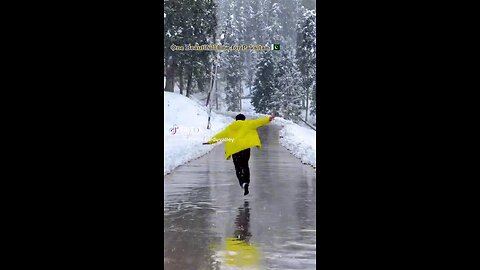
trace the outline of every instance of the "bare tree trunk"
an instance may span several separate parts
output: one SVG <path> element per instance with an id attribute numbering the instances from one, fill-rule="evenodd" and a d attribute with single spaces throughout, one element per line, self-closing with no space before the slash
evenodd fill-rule
<path id="1" fill-rule="evenodd" d="M 170 62 L 167 68 L 166 85 L 164 91 L 170 92 L 174 92 L 174 85 L 175 67 L 175 61 L 173 58 L 168 62 Z"/>
<path id="2" fill-rule="evenodd" d="M 213 76 L 215 76 L 213 72 L 214 72 L 214 67 L 212 63 L 210 78 L 210 86 L 208 90 L 209 91 L 213 90 L 214 85 L 215 81 L 215 77 Z"/>
<path id="3" fill-rule="evenodd" d="M 253 74 L 249 79 L 250 80 L 249 95 L 251 98 L 252 94 L 252 86 L 254 85 L 253 78 Z"/>
<path id="4" fill-rule="evenodd" d="M 215 96 L 216 108 L 217 112 L 219 110 L 218 103 L 218 89 L 217 78 L 215 78 Z"/>
<path id="5" fill-rule="evenodd" d="M 210 98 L 213 97 L 213 87 L 215 80 L 214 81 L 213 68 L 213 63 L 212 66 L 210 75 L 210 79 L 209 88 L 207 89 L 208 93 L 207 98 L 206 105 L 207 107 L 210 102 Z"/>
<path id="6" fill-rule="evenodd" d="M 187 84 L 186 93 L 186 97 L 189 97 L 190 96 L 192 81 L 192 77 L 193 71 L 191 67 L 188 70 Z"/>
<path id="7" fill-rule="evenodd" d="M 205 82 L 203 78 L 199 78 L 201 79 L 196 79 L 197 84 L 198 88 L 198 92 L 204 92 L 204 88 Z"/>
<path id="8" fill-rule="evenodd" d="M 309 106 L 308 101 L 308 92 L 307 90 L 306 101 L 306 112 L 305 121 L 307 121 L 308 115 L 308 104 Z"/>
<path id="9" fill-rule="evenodd" d="M 239 86 L 239 94 L 240 92 L 239 98 L 240 96 L 239 101 L 239 110 L 241 113 L 242 109 L 242 99 L 243 91 L 241 81 L 240 79 Z"/>
<path id="10" fill-rule="evenodd" d="M 184 82 L 183 77 L 183 73 L 184 67 L 182 67 L 184 66 L 180 67 L 179 72 L 179 86 L 180 94 L 183 95 Z"/>

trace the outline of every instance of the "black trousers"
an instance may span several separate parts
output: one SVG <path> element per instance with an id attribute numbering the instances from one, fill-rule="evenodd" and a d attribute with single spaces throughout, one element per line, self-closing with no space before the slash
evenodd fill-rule
<path id="1" fill-rule="evenodd" d="M 242 186 L 244 182 L 245 183 L 249 184 L 250 182 L 250 173 L 248 163 L 250 156 L 250 148 L 248 148 L 232 155 L 233 161 L 235 168 L 237 177 L 239 181 L 240 186 Z"/>

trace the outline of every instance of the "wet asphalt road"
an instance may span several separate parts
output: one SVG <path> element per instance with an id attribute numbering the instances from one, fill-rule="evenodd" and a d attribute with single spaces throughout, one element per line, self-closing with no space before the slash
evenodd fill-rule
<path id="1" fill-rule="evenodd" d="M 232 160 L 225 160 L 223 144 L 218 145 L 208 154 L 178 168 L 164 178 L 164 267 L 169 270 L 230 269 L 315 269 L 316 263 L 316 176 L 313 168 L 302 163 L 278 143 L 279 127 L 271 124 L 258 129 L 263 147 L 260 151 L 256 148 L 252 148 L 249 162 L 251 175 L 250 194 L 245 197 L 237 179 Z"/>

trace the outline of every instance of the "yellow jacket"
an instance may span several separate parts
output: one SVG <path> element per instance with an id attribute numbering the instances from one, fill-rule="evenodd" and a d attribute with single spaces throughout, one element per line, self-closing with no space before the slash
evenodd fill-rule
<path id="1" fill-rule="evenodd" d="M 227 160 L 234 154 L 246 149 L 256 146 L 259 149 L 261 149 L 261 143 L 256 129 L 260 127 L 269 123 L 270 117 L 266 117 L 253 120 L 238 120 L 229 125 L 225 129 L 214 136 L 207 142 L 210 144 L 216 143 L 221 141 L 225 141 L 225 156 Z"/>

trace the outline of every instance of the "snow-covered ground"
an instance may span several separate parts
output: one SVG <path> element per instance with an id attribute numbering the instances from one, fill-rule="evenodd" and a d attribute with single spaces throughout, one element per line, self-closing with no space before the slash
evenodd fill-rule
<path id="1" fill-rule="evenodd" d="M 232 122 L 232 118 L 227 117 L 212 112 L 211 119 L 211 129 L 206 129 L 208 121 L 208 114 L 206 108 L 180 94 L 168 92 L 164 92 L 164 152 L 164 175 L 169 173 L 178 166 L 184 164 L 205 154 L 213 149 L 214 145 L 201 145 Z"/>
<path id="2" fill-rule="evenodd" d="M 175 85 L 175 93 L 164 92 L 164 140 L 165 144 L 164 161 L 164 175 L 169 173 L 178 166 L 184 164 L 205 154 L 212 150 L 216 146 L 202 144 L 233 121 L 232 117 L 239 113 L 244 113 L 249 119 L 267 116 L 264 114 L 255 113 L 253 107 L 250 103 L 250 99 L 242 99 L 242 112 L 222 112 L 216 113 L 212 110 L 211 121 L 211 129 L 206 129 L 208 118 L 207 108 L 205 107 L 203 97 L 198 95 L 194 95 L 190 98 L 180 95 Z M 280 143 L 304 163 L 316 167 L 316 132 L 308 127 L 301 126 L 285 119 L 278 117 L 271 123 L 282 127 L 280 134 Z"/>
<path id="3" fill-rule="evenodd" d="M 274 119 L 275 124 L 279 125 L 283 127 L 280 131 L 280 137 L 279 141 L 281 145 L 288 149 L 293 155 L 301 160 L 303 164 L 308 164 L 316 168 L 316 133 L 313 129 L 300 126 L 290 121 L 278 117 Z"/>

